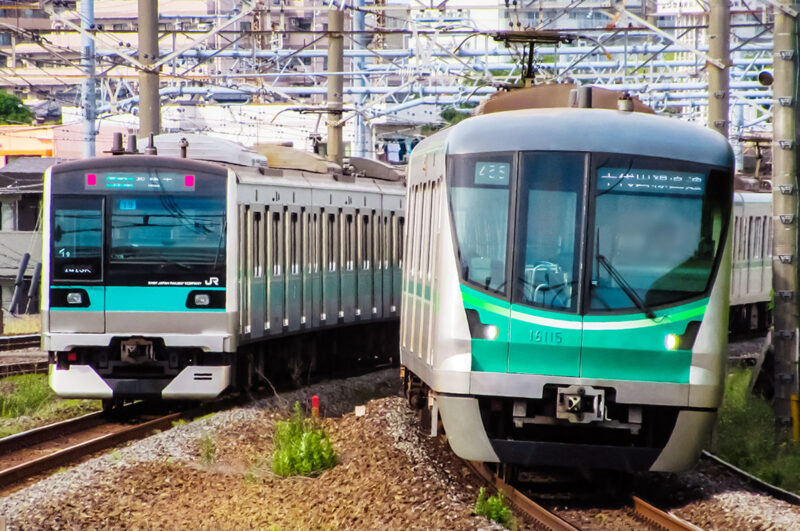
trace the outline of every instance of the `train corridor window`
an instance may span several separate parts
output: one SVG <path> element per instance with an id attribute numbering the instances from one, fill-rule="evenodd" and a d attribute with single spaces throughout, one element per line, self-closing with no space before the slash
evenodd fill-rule
<path id="1" fill-rule="evenodd" d="M 449 177 L 451 185 L 449 193 L 458 248 L 457 248 L 462 280 L 491 292 L 506 293 L 507 289 L 506 267 L 507 261 L 512 167 L 513 155 L 492 153 L 482 155 L 454 156 Z"/>
<path id="2" fill-rule="evenodd" d="M 103 205 L 103 198 L 76 198 L 54 197 L 52 207 L 53 215 L 52 238 L 52 252 L 53 268 L 52 275 L 54 280 L 89 281 L 102 280 Z"/>

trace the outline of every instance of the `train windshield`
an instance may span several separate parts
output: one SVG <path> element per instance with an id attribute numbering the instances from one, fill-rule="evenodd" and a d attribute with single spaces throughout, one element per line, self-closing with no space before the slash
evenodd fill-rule
<path id="1" fill-rule="evenodd" d="M 505 293 L 508 285 L 506 267 L 507 263 L 509 216 L 511 193 L 513 154 L 488 154 L 487 155 L 454 157 L 449 192 L 458 244 L 462 278 L 472 284 L 492 292 Z"/>
<path id="2" fill-rule="evenodd" d="M 694 297 L 705 293 L 711 280 L 729 214 L 727 207 L 732 191 L 725 174 L 699 165 L 616 155 L 596 155 L 595 160 L 594 200 L 595 220 L 590 242 L 591 279 L 589 309 L 595 311 L 611 311 L 636 308 L 646 313 L 653 307 Z"/>
<path id="3" fill-rule="evenodd" d="M 202 197 L 159 194 L 115 197 L 111 198 L 111 234 L 110 263 L 169 263 L 182 266 L 219 263 L 224 260 L 225 243 L 225 203 L 223 197 Z"/>

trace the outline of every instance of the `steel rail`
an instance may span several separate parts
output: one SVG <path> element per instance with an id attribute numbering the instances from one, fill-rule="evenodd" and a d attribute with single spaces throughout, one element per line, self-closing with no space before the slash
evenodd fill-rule
<path id="1" fill-rule="evenodd" d="M 172 422 L 181 418 L 184 413 L 178 412 L 166 415 L 84 441 L 80 442 L 46 455 L 30 460 L 0 471 L 0 488 L 5 488 L 21 480 L 66 464 L 86 455 L 135 439 L 148 435 L 154 431 L 171 427 Z"/>
<path id="2" fill-rule="evenodd" d="M 702 529 L 678 517 L 671 513 L 663 511 L 635 496 L 633 496 L 635 514 L 650 525 L 654 527 L 668 531 L 703 531 Z"/>
<path id="3" fill-rule="evenodd" d="M 6 335 L 0 336 L 0 351 L 5 351 L 26 348 L 39 347 L 41 343 L 41 338 L 39 334 L 23 334 L 19 335 Z"/>
<path id="4" fill-rule="evenodd" d="M 545 529 L 556 531 L 575 531 L 579 529 L 557 515 L 549 511 L 532 500 L 488 470 L 484 463 L 466 461 L 469 468 L 496 491 L 502 491 L 504 496 L 509 503 Z"/>

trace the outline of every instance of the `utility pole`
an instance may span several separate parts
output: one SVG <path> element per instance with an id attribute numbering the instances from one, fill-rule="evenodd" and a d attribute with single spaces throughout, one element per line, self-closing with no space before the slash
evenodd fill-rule
<path id="1" fill-rule="evenodd" d="M 342 117 L 343 101 L 343 64 L 344 60 L 343 45 L 343 12 L 333 5 L 328 11 L 328 62 L 327 69 L 329 74 L 334 73 L 339 75 L 328 75 L 327 89 L 328 125 L 327 159 L 341 166 L 343 162 L 343 150 L 342 127 L 340 121 Z"/>
<path id="2" fill-rule="evenodd" d="M 723 63 L 726 67 L 720 68 L 713 64 L 708 63 L 708 126 L 719 132 L 727 139 L 729 132 L 729 81 L 730 49 L 730 11 L 729 0 L 711 0 L 709 5 L 708 24 L 709 56 Z"/>
<path id="3" fill-rule="evenodd" d="M 160 133 L 160 111 L 159 74 L 157 69 L 148 69 L 139 71 L 139 137 L 148 137 L 151 133 L 156 135 Z M 138 0 L 138 42 L 139 46 L 138 55 L 139 61 L 146 66 L 154 64 L 158 59 L 159 54 L 158 43 L 158 0 Z"/>
<path id="4" fill-rule="evenodd" d="M 365 13 L 363 9 L 366 0 L 357 0 L 357 5 L 360 9 L 353 13 L 353 29 L 356 33 L 354 41 L 357 43 L 357 50 L 364 50 L 369 41 L 369 36 L 364 32 L 365 28 Z M 368 150 L 366 149 L 367 135 L 367 127 L 363 114 L 358 112 L 355 117 L 355 139 L 352 154 L 357 157 L 365 157 Z M 353 70 L 357 72 L 363 72 L 364 68 L 364 58 L 360 56 L 353 61 L 354 66 Z M 356 85 L 360 87 L 365 87 L 365 79 L 363 74 L 356 74 L 355 79 Z M 367 94 L 361 94 L 358 98 L 359 111 L 367 99 Z"/>
<path id="5" fill-rule="evenodd" d="M 84 31 L 81 37 L 81 67 L 84 72 L 84 78 L 81 87 L 81 95 L 83 114 L 83 141 L 82 150 L 83 158 L 90 158 L 96 155 L 95 147 L 96 93 L 95 70 L 95 46 L 94 41 L 88 33 L 94 31 L 94 0 L 81 0 L 80 4 L 81 26 Z"/>
<path id="6" fill-rule="evenodd" d="M 774 323 L 773 341 L 774 351 L 774 407 L 779 440 L 788 440 L 791 425 L 797 422 L 796 415 L 792 415 L 792 403 L 798 392 L 798 374 L 797 370 L 798 352 L 798 270 L 797 241 L 798 205 L 796 116 L 797 90 L 795 79 L 797 68 L 797 56 L 795 20 L 780 9 L 775 9 L 773 52 L 773 171 L 773 261 Z M 790 6 L 789 1 L 779 0 L 783 5 Z"/>

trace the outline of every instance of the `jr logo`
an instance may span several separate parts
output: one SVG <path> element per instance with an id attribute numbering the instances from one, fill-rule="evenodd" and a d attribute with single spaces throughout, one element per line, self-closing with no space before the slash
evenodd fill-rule
<path id="1" fill-rule="evenodd" d="M 219 278 L 217 277 L 211 277 L 203 282 L 207 286 L 219 286 Z"/>

